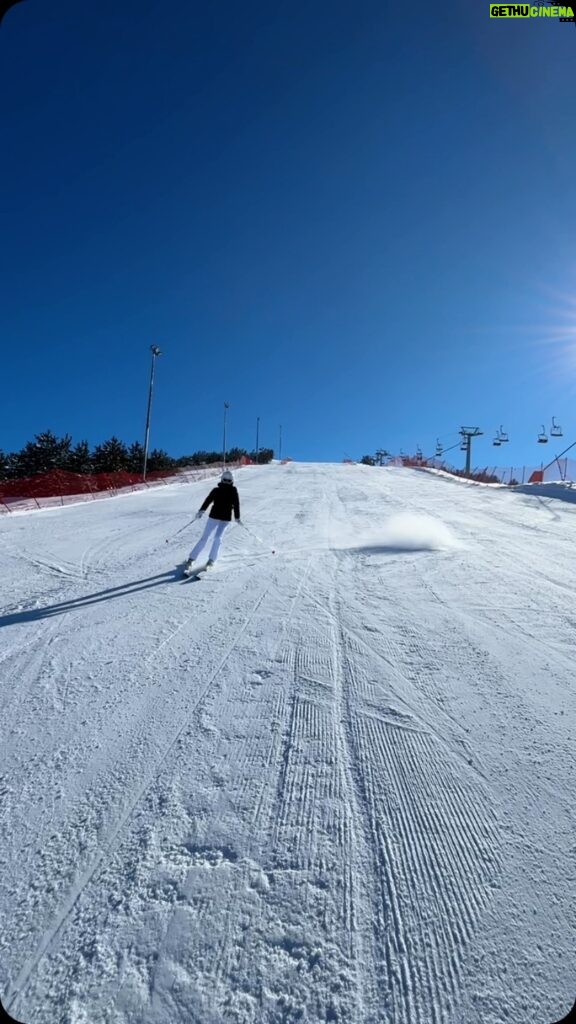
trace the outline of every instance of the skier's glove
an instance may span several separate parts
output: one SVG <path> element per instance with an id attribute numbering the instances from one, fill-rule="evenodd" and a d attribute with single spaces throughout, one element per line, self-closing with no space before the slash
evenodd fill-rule
<path id="1" fill-rule="evenodd" d="M 242 526 L 244 525 L 241 519 L 239 517 L 236 521 L 236 524 L 240 526 Z"/>
<path id="2" fill-rule="evenodd" d="M 203 510 L 199 510 L 196 514 L 195 519 L 201 519 L 203 516 Z"/>

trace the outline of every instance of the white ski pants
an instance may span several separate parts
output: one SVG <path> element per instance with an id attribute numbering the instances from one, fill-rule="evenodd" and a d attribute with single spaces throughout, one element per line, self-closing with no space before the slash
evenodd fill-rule
<path id="1" fill-rule="evenodd" d="M 199 540 L 190 552 L 189 558 L 194 561 L 204 546 L 212 539 L 209 557 L 214 562 L 217 558 L 223 534 L 229 522 L 208 517 L 203 533 Z"/>

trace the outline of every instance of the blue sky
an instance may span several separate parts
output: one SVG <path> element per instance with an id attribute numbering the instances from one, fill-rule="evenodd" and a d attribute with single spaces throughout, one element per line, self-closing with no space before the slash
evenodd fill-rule
<path id="1" fill-rule="evenodd" d="M 576 438 L 576 30 L 548 19 L 495 21 L 487 3 L 306 2 L 197 5 L 184 0 L 78 4 L 76 0 L 27 0 L 8 13 L 0 29 L 2 159 L 0 163 L 0 323 L 4 382 L 0 424 L 0 449 L 14 451 L 45 428 L 97 444 L 114 433 L 129 443 L 143 437 L 151 344 L 160 344 L 151 443 L 176 455 L 221 445 L 223 401 L 229 401 L 229 445 L 254 446 L 258 415 L 261 445 L 275 447 L 282 422 L 285 454 L 298 459 L 332 461 L 377 449 L 433 452 L 437 437 L 453 443 L 462 424 L 484 429 L 473 460 L 479 464 L 539 463 L 538 430 L 554 416 L 563 424 L 566 445 Z M 490 443 L 500 423 L 512 438 L 504 454 Z"/>

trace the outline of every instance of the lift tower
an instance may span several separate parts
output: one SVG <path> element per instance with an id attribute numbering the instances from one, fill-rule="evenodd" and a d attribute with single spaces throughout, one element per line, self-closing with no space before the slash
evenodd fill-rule
<path id="1" fill-rule="evenodd" d="M 482 436 L 483 432 L 478 427 L 470 428 L 461 427 L 459 432 L 462 438 L 461 448 L 466 451 L 466 462 L 465 471 L 468 476 L 471 470 L 471 442 L 473 437 Z"/>

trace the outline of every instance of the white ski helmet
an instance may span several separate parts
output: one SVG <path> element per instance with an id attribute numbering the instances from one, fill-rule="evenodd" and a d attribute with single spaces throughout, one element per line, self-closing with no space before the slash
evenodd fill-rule
<path id="1" fill-rule="evenodd" d="M 231 483 L 233 483 L 233 475 L 231 471 L 229 470 L 224 470 L 221 476 L 221 481 Z"/>

